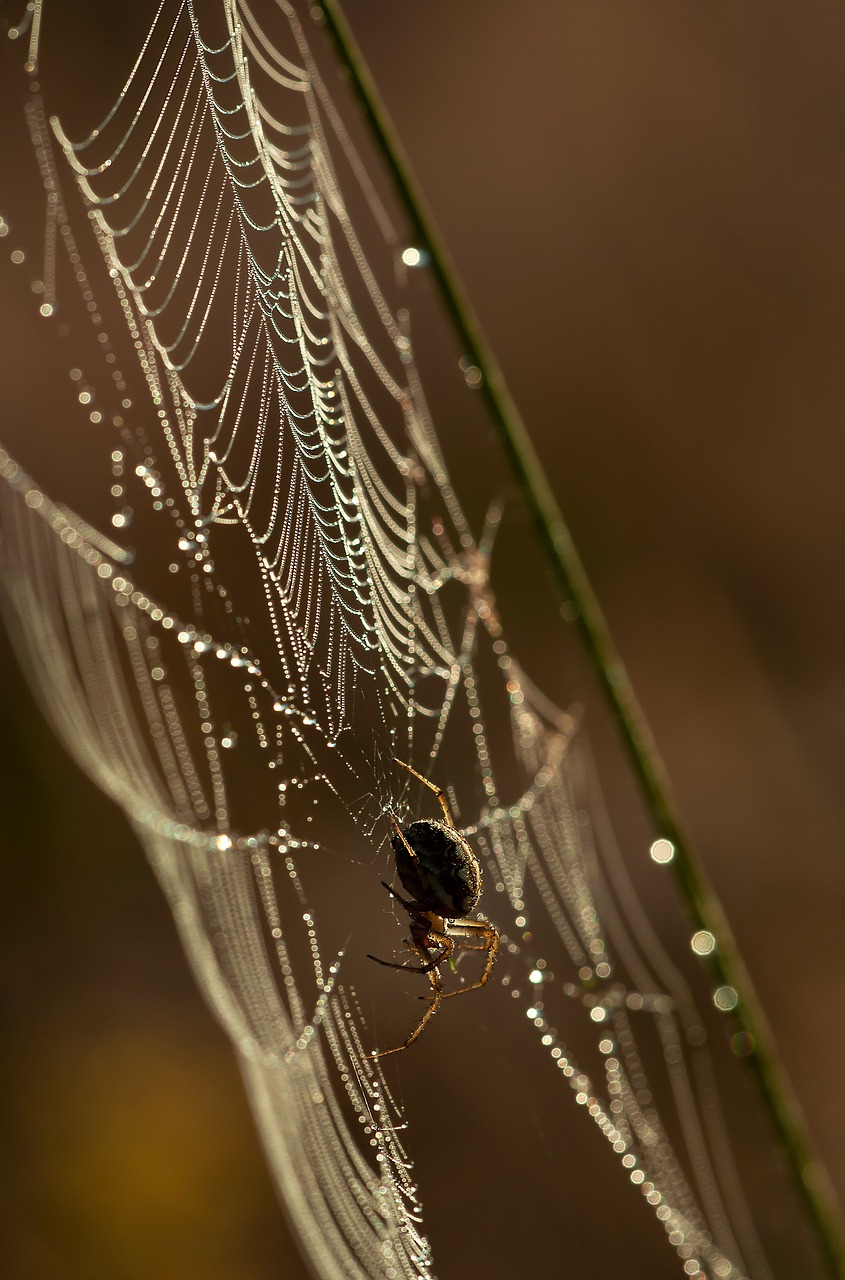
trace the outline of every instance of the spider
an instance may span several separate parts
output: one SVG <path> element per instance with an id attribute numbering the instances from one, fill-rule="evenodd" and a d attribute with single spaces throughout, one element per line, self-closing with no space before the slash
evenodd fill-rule
<path id="1" fill-rule="evenodd" d="M 499 933 L 487 919 L 468 919 L 480 898 L 482 882 L 479 864 L 468 842 L 456 826 L 443 790 L 403 761 L 395 759 L 398 764 L 434 792 L 442 809 L 445 821 L 420 819 L 403 828 L 393 814 L 389 815 L 395 832 L 391 839 L 399 878 L 411 897 L 408 901 L 382 880 L 383 885 L 408 913 L 410 918 L 410 939 L 405 940 L 404 946 L 423 961 L 422 965 L 398 964 L 371 956 L 367 957 L 385 966 L 428 975 L 432 990 L 428 1006 L 421 1020 L 405 1041 L 396 1048 L 374 1052 L 372 1057 L 381 1057 L 407 1049 L 420 1035 L 445 998 L 467 993 L 486 984 L 499 948 Z M 484 970 L 478 982 L 444 993 L 440 970 L 457 949 L 487 952 Z"/>

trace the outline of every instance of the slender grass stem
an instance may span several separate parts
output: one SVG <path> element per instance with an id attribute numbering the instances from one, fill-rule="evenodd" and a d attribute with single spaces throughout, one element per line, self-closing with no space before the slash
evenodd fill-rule
<path id="1" fill-rule="evenodd" d="M 824 1167 L 812 1150 L 801 1111 L 777 1054 L 772 1034 L 721 906 L 686 833 L 670 790 L 665 768 L 546 475 L 495 358 L 484 337 L 419 190 L 383 104 L 337 0 L 322 0 L 316 5 L 359 102 L 408 219 L 411 243 L 428 255 L 430 267 L 467 358 L 481 374 L 480 388 L 539 538 L 568 616 L 573 615 L 592 665 L 608 701 L 658 833 L 674 845 L 673 870 L 693 926 L 713 934 L 717 944 L 707 960 L 716 983 L 733 989 L 738 1001 L 731 1015 L 740 1029 L 748 1033 L 752 1049 L 748 1059 L 784 1150 L 784 1155 L 832 1275 L 845 1279 L 845 1249 L 837 1204 Z"/>

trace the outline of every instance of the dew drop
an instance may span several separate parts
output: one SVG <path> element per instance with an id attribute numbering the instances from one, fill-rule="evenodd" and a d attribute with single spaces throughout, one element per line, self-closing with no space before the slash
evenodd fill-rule
<path id="1" fill-rule="evenodd" d="M 401 257 L 404 265 L 411 268 L 422 267 L 428 265 L 431 259 L 428 251 L 422 248 L 415 246 L 408 246 L 403 251 Z"/>
<path id="2" fill-rule="evenodd" d="M 674 844 L 666 838 L 659 838 L 653 842 L 650 848 L 650 856 L 654 862 L 661 865 L 665 865 L 669 863 L 674 859 L 676 850 Z"/>
<path id="3" fill-rule="evenodd" d="M 748 1057 L 754 1052 L 755 1046 L 754 1038 L 749 1032 L 743 1031 L 735 1034 L 731 1039 L 731 1048 L 736 1057 Z"/>
<path id="4" fill-rule="evenodd" d="M 482 384 L 484 379 L 481 369 L 471 361 L 468 357 L 464 356 L 460 360 L 459 364 L 464 376 L 465 381 L 468 387 L 475 389 L 479 388 Z"/>

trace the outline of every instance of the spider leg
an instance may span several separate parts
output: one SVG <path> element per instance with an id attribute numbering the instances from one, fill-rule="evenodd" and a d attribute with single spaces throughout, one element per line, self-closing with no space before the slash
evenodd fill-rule
<path id="1" fill-rule="evenodd" d="M 407 948 L 420 956 L 424 950 L 429 962 L 421 966 L 413 966 L 405 963 L 387 962 L 369 953 L 367 957 L 384 966 L 419 973 L 427 973 L 439 966 L 451 956 L 454 949 L 453 941 L 447 935 L 431 930 L 429 916 L 420 910 L 414 902 L 405 900 L 383 880 L 382 885 L 408 912 L 411 918 L 411 931 L 413 942 L 404 942 Z M 436 958 L 432 956 L 430 948 L 433 944 L 440 949 L 440 953 Z"/>
<path id="2" fill-rule="evenodd" d="M 442 808 L 447 825 L 453 829 L 457 830 L 444 790 L 420 773 L 410 765 L 394 756 L 394 761 L 419 780 L 435 794 Z"/>
<path id="3" fill-rule="evenodd" d="M 437 946 L 440 950 L 439 954 L 434 962 L 413 971 L 430 972 L 441 967 L 445 963 L 449 961 L 454 951 L 455 944 L 449 936 L 429 929 L 424 941 L 420 940 L 415 945 L 429 951 L 432 946 Z"/>
<path id="4" fill-rule="evenodd" d="M 398 821 L 391 810 L 388 815 L 398 837 L 401 841 L 409 855 L 413 861 L 417 860 L 417 854 L 408 841 Z M 383 880 L 381 884 L 386 884 Z"/>
<path id="5" fill-rule="evenodd" d="M 428 963 L 421 966 L 413 966 L 406 963 L 401 964 L 382 960 L 368 953 L 367 957 L 384 966 L 415 973 L 429 973 L 447 960 L 451 955 L 454 949 L 454 945 L 451 940 L 441 935 L 431 935 L 435 940 L 437 945 L 444 948 L 436 958 L 431 958 Z M 405 942 L 409 949 L 419 954 L 418 946 Z M 426 947 L 427 954 L 431 954 Z"/>
<path id="6" fill-rule="evenodd" d="M 481 977 L 474 983 L 443 994 L 443 999 L 467 993 L 484 986 L 488 980 L 499 949 L 499 935 L 494 926 L 487 921 L 469 921 L 458 925 L 450 925 L 450 933 L 457 947 L 469 950 L 485 949 L 487 953 L 487 961 Z M 484 939 L 481 945 L 463 942 L 459 939 L 480 936 Z"/>
<path id="7" fill-rule="evenodd" d="M 419 915 L 418 909 L 413 902 L 405 901 L 386 881 L 381 881 L 382 886 L 387 889 L 390 894 L 412 915 Z"/>
<path id="8" fill-rule="evenodd" d="M 477 920 L 460 919 L 449 922 L 449 932 L 452 937 L 464 939 L 479 936 L 486 937 L 494 933 L 498 939 L 498 932 L 492 924 L 483 917 Z M 486 948 L 486 943 L 482 945 Z"/>
<path id="9" fill-rule="evenodd" d="M 367 952 L 367 957 L 383 966 L 405 971 L 419 973 L 426 973 L 441 962 L 438 960 L 423 966 L 413 966 L 406 963 L 388 962 Z"/>
<path id="10" fill-rule="evenodd" d="M 393 1049 L 381 1051 L 376 1050 L 372 1054 L 372 1058 L 378 1058 L 402 1051 L 407 1048 L 418 1038 L 429 1021 L 437 1013 L 443 998 L 443 992 L 442 983 L 438 969 L 430 966 L 428 974 L 432 989 L 432 994 L 429 1006 L 417 1026 L 402 1044 Z M 423 943 L 419 941 L 416 945 L 420 954 L 430 956 L 429 948 Z M 434 935 L 435 939 L 439 939 L 443 935 Z"/>

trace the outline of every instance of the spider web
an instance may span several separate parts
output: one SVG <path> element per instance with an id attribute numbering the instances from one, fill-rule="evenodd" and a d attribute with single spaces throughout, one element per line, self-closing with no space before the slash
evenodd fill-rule
<path id="1" fill-rule="evenodd" d="M 684 1274 L 726 1278 L 770 1275 L 735 1175 L 694 994 L 639 907 L 601 797 L 578 708 L 562 712 L 534 685 L 510 646 L 492 585 L 503 513 L 500 463 L 460 502 L 425 399 L 411 327 L 409 278 L 421 254 L 404 244 L 370 162 L 364 163 L 320 72 L 327 52 L 305 32 L 298 7 L 223 0 L 215 7 L 163 1 L 117 102 L 87 138 L 72 140 L 33 94 L 26 116 L 49 205 L 41 314 L 71 314 L 62 276 L 75 277 L 91 360 L 71 374 L 89 422 L 96 493 L 65 507 L 1 451 L 4 578 L 12 612 L 26 631 L 25 664 L 67 749 L 129 816 L 169 900 L 199 986 L 235 1046 L 273 1174 L 308 1259 L 319 1276 L 430 1277 L 433 1267 L 411 1155 L 418 1119 L 388 1084 L 397 1077 L 371 1051 L 401 1043 L 419 1016 L 392 978 L 362 960 L 380 923 L 386 955 L 407 925 L 373 896 L 390 864 L 388 813 L 417 817 L 432 798 L 393 763 L 397 755 L 444 784 L 486 871 L 485 911 L 501 930 L 502 956 L 495 973 L 501 1018 L 519 1017 L 560 1086 L 585 1111 L 664 1232 Z M 470 960 L 445 978 L 454 990 L 472 979 Z M 448 1009 L 456 1022 L 484 992 Z M 670 861 L 672 849 L 656 844 L 654 861 Z"/>

